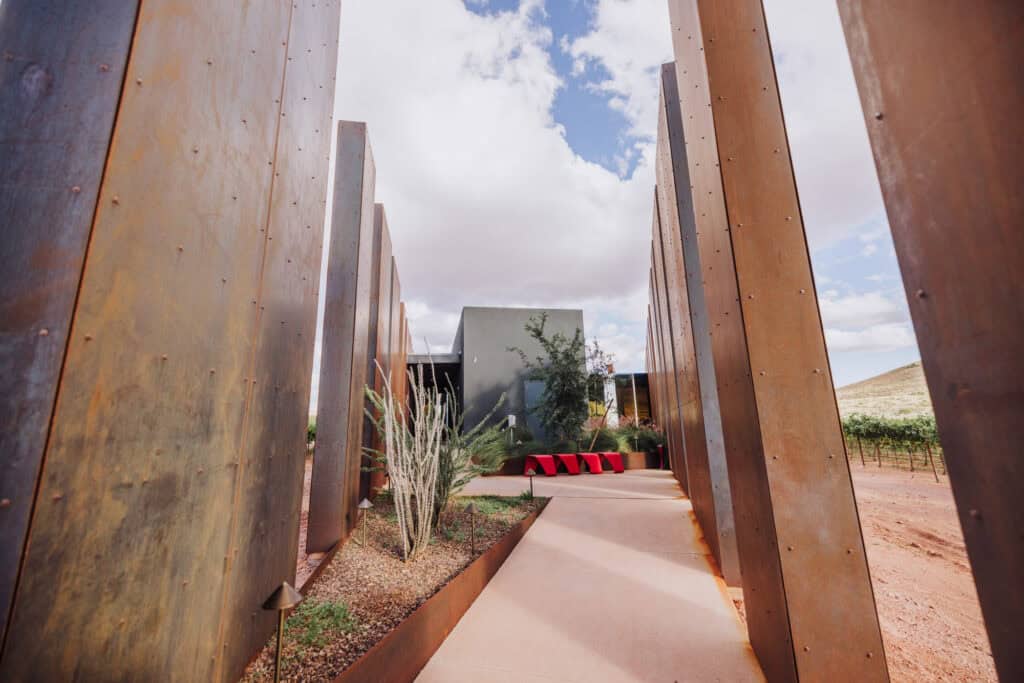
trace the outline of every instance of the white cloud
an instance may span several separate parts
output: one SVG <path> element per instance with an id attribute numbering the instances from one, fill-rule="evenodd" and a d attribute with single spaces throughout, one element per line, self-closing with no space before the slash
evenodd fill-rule
<path id="1" fill-rule="evenodd" d="M 623 113 L 630 125 L 629 134 L 635 137 L 653 139 L 656 133 L 660 70 L 660 65 L 673 59 L 671 45 L 667 0 L 597 0 L 594 6 L 594 19 L 591 31 L 568 44 L 562 43 L 562 49 L 578 62 L 600 64 L 607 72 L 607 78 L 589 85 L 593 91 L 611 96 L 610 106 Z"/>
<path id="2" fill-rule="evenodd" d="M 617 354 L 619 367 L 642 367 L 653 178 L 651 144 L 638 150 L 638 164 L 631 177 L 623 178 L 574 154 L 551 114 L 555 96 L 563 84 L 546 53 L 555 38 L 544 24 L 541 1 L 524 0 L 518 11 L 479 16 L 455 0 L 428 2 L 384 2 L 380 0 L 346 0 L 343 7 L 338 77 L 338 118 L 367 121 L 377 169 L 377 200 L 385 203 L 416 348 L 422 351 L 425 336 L 434 348 L 448 348 L 463 305 L 527 305 L 584 308 L 589 332 L 612 315 L 624 326 L 617 337 L 601 341 Z M 652 137 L 656 119 L 642 109 L 656 110 L 657 88 L 634 98 L 628 86 L 643 59 L 626 62 L 609 56 L 610 70 L 621 85 L 624 110 Z M 629 23 L 626 31 L 642 31 L 631 43 L 661 43 L 649 67 L 653 70 L 671 50 L 666 11 L 662 20 Z M 595 40 L 589 54 L 598 59 L 604 43 Z"/>
<path id="3" fill-rule="evenodd" d="M 765 0 L 765 10 L 775 59 L 786 123 L 807 233 L 812 249 L 823 248 L 855 234 L 865 225 L 874 225 L 876 230 L 888 230 L 881 195 L 844 36 L 835 2 L 808 2 L 804 0 Z"/>
<path id="4" fill-rule="evenodd" d="M 902 295 L 880 291 L 843 295 L 835 290 L 828 290 L 820 294 L 819 302 L 825 333 L 827 346 L 830 352 L 843 351 L 889 351 L 912 347 L 916 344 L 905 302 L 897 298 Z"/>
<path id="5" fill-rule="evenodd" d="M 912 329 L 907 323 L 892 323 L 873 326 L 860 330 L 844 330 L 832 328 L 825 328 L 825 334 L 827 346 L 830 352 L 842 351 L 867 351 L 884 352 L 915 347 L 916 342 Z"/>

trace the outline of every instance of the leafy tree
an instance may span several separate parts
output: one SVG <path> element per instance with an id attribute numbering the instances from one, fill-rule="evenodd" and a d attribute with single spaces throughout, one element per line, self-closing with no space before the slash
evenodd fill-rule
<path id="1" fill-rule="evenodd" d="M 604 385 L 607 378 L 614 376 L 614 355 L 601 348 L 596 338 L 586 347 L 586 357 L 588 376 L 587 381 L 588 401 L 596 401 L 600 403 L 604 401 Z"/>
<path id="2" fill-rule="evenodd" d="M 517 347 L 509 347 L 509 351 L 518 353 L 528 371 L 528 378 L 543 382 L 544 388 L 539 401 L 534 410 L 549 439 L 559 441 L 578 441 L 588 415 L 587 396 L 588 375 L 584 355 L 584 340 L 578 328 L 571 339 L 559 332 L 549 336 L 544 333 L 548 314 L 543 313 L 538 317 L 532 317 L 525 326 L 526 332 L 541 346 L 542 354 L 530 359 L 524 351 Z"/>

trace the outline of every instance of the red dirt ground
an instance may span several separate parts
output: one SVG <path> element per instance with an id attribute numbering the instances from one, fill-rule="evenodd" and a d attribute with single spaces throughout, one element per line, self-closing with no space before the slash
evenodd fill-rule
<path id="1" fill-rule="evenodd" d="M 926 681 L 996 681 L 997 679 L 948 479 L 935 484 L 932 474 L 862 468 L 859 463 L 850 463 L 891 677 L 894 683 Z"/>

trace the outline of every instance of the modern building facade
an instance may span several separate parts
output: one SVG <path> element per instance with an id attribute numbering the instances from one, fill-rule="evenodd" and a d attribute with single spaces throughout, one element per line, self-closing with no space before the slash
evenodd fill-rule
<path id="1" fill-rule="evenodd" d="M 541 346 L 524 329 L 531 319 L 547 314 L 545 329 L 547 335 L 561 334 L 570 339 L 578 332 L 584 337 L 583 310 L 559 309 L 481 307 L 464 307 L 450 354 L 410 355 L 407 362 L 412 369 L 433 362 L 438 383 L 447 383 L 447 377 L 460 398 L 467 426 L 473 426 L 486 417 L 504 393 L 507 399 L 494 416 L 495 421 L 514 414 L 518 424 L 528 424 L 537 437 L 539 429 L 529 414 L 528 395 L 532 397 L 536 393 L 527 389 L 527 371 L 518 353 L 509 349 L 520 348 L 532 359 L 542 354 Z M 580 363 L 584 365 L 585 359 L 581 350 Z"/>

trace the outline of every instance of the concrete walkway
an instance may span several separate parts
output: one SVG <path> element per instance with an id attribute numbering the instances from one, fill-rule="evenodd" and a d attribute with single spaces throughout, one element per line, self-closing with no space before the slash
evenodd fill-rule
<path id="1" fill-rule="evenodd" d="M 536 495 L 553 497 L 546 509 L 417 678 L 420 683 L 519 683 L 560 681 L 601 682 L 764 681 L 763 676 L 723 583 L 713 575 L 698 528 L 691 520 L 690 505 L 668 472 L 642 470 L 625 473 L 534 478 Z M 518 494 L 528 484 L 524 477 L 493 477 L 472 481 L 465 494 Z"/>

